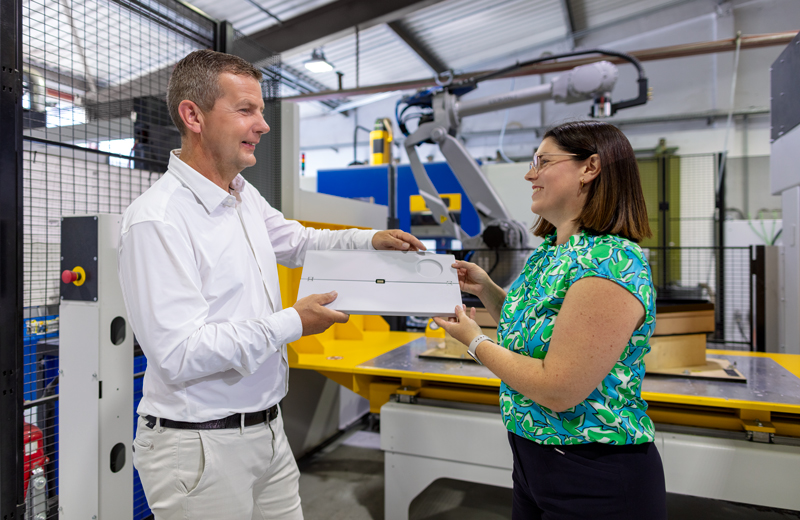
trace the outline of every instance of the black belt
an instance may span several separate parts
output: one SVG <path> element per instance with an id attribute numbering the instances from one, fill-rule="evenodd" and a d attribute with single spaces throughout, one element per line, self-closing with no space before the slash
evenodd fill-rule
<path id="1" fill-rule="evenodd" d="M 276 419 L 278 415 L 278 406 L 275 405 L 268 409 L 256 412 L 241 414 L 234 414 L 224 418 L 197 423 L 171 420 L 162 418 L 160 420 L 160 427 L 179 429 L 202 430 L 217 429 L 238 428 L 242 426 L 242 415 L 244 415 L 244 426 L 246 427 L 255 425 L 266 422 L 270 422 Z M 147 421 L 146 426 L 152 429 L 156 426 L 157 418 L 151 415 L 143 416 Z"/>

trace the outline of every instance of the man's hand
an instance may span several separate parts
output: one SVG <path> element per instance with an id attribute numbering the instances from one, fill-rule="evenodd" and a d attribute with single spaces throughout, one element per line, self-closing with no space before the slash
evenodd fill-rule
<path id="1" fill-rule="evenodd" d="M 317 334 L 323 332 L 335 323 L 346 323 L 350 315 L 324 307 L 323 306 L 334 301 L 337 296 L 337 292 L 333 291 L 325 294 L 313 294 L 299 300 L 293 306 L 300 316 L 303 328 L 302 336 Z"/>
<path id="2" fill-rule="evenodd" d="M 398 229 L 380 231 L 373 236 L 372 241 L 373 247 L 378 250 L 420 251 L 426 250 L 426 247 L 417 238 L 410 234 Z"/>

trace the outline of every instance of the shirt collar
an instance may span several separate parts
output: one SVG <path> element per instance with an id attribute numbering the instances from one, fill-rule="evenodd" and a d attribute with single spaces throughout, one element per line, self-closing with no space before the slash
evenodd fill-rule
<path id="1" fill-rule="evenodd" d="M 247 186 L 244 179 L 239 173 L 231 183 L 228 193 L 206 177 L 201 174 L 180 159 L 180 149 L 171 150 L 168 170 L 178 178 L 198 199 L 209 213 L 221 205 L 233 207 L 241 202 L 241 194 Z"/>
<path id="2" fill-rule="evenodd" d="M 545 238 L 545 243 L 550 247 L 571 249 L 578 246 L 585 246 L 585 240 L 588 240 L 589 233 L 584 229 L 580 229 L 577 234 L 570 236 L 569 241 L 563 244 L 555 244 L 557 236 L 555 231 Z"/>

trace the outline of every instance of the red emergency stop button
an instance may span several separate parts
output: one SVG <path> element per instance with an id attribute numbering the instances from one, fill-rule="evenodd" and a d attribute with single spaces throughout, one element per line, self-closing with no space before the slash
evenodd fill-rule
<path id="1" fill-rule="evenodd" d="M 77 286 L 79 286 L 83 284 L 86 278 L 86 274 L 83 268 L 79 266 L 77 266 L 71 270 L 64 270 L 61 276 L 62 282 L 66 284 L 71 283 Z"/>

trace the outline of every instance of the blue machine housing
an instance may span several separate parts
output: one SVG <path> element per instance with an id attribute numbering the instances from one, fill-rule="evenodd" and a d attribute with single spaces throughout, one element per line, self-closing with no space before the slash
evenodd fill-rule
<path id="1" fill-rule="evenodd" d="M 389 186 L 388 181 L 388 166 L 384 165 L 360 166 L 338 169 L 318 170 L 317 192 L 348 198 L 361 198 L 372 197 L 377 204 L 388 205 Z M 448 164 L 444 162 L 424 164 L 426 172 L 439 193 L 458 193 L 462 194 L 461 228 L 472 237 L 480 232 L 480 221 L 477 213 Z M 410 195 L 418 195 L 419 191 L 409 165 L 399 165 L 397 169 L 397 215 L 400 229 L 409 232 L 411 225 L 409 199 Z"/>

